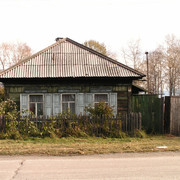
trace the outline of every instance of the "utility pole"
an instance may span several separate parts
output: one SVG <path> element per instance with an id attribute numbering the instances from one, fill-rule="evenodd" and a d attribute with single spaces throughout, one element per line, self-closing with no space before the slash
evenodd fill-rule
<path id="1" fill-rule="evenodd" d="M 147 64 L 147 85 L 148 95 L 149 93 L 149 67 L 148 56 L 148 52 L 145 52 L 146 56 Z"/>

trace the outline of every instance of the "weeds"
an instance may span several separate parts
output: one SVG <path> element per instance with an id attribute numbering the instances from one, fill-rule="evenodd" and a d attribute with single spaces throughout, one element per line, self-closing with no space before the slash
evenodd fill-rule
<path id="1" fill-rule="evenodd" d="M 112 108 L 108 106 L 105 102 L 101 102 L 95 106 L 95 108 L 91 107 L 87 107 L 87 111 L 89 114 L 89 116 L 81 116 L 83 115 L 78 116 L 69 112 L 71 111 L 64 112 L 59 114 L 55 117 L 50 117 L 52 118 L 48 120 L 37 118 L 31 118 L 35 116 L 30 112 L 27 113 L 26 109 L 21 112 L 17 110 L 17 106 L 13 101 L 8 99 L 9 100 L 0 102 L 0 139 L 25 139 L 29 137 L 37 137 L 41 138 L 48 137 L 56 138 L 69 137 L 86 137 L 90 136 L 94 137 L 113 138 L 124 138 L 130 135 L 122 131 L 122 123 L 121 119 L 114 119 L 113 114 Z M 135 136 L 143 138 L 144 134 L 140 131 L 136 131 Z M 131 135 L 134 135 L 134 131 L 131 131 Z M 21 117 L 21 114 L 25 114 L 26 116 Z M 107 117 L 109 118 L 107 121 Z M 29 116 L 26 115 L 29 114 Z"/>

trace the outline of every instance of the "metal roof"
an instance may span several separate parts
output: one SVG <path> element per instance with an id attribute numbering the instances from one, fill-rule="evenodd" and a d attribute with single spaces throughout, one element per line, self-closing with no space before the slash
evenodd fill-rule
<path id="1" fill-rule="evenodd" d="M 23 60 L 11 67 L 4 71 L 0 73 L 0 79 L 13 78 L 55 78 L 78 77 L 124 77 L 141 78 L 145 75 L 123 64 L 119 63 L 119 62 L 101 54 L 91 49 L 68 38 L 64 38 L 57 41 L 57 42 L 41 51 L 35 54 L 28 58 Z"/>

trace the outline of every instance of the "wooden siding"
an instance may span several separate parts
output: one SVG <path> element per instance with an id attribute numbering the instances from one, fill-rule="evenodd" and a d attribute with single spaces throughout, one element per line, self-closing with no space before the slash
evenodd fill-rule
<path id="1" fill-rule="evenodd" d="M 164 123 L 165 129 L 165 133 L 171 133 L 169 134 L 180 136 L 180 97 L 178 96 L 174 96 L 172 97 L 165 97 L 165 125 Z"/>
<path id="2" fill-rule="evenodd" d="M 162 108 L 163 102 L 161 98 L 158 98 L 158 95 L 134 95 L 132 98 L 132 112 L 141 112 L 142 116 L 142 125 L 143 129 L 147 131 L 149 133 L 162 133 L 163 131 L 163 113 Z"/>
<path id="3" fill-rule="evenodd" d="M 130 85 L 127 84 L 111 85 L 107 83 L 107 85 L 103 85 L 104 83 L 93 84 L 85 83 L 71 83 L 73 82 L 57 84 L 51 84 L 48 80 L 47 84 L 5 84 L 6 96 L 6 98 L 9 98 L 15 101 L 18 105 L 19 107 L 20 103 L 20 94 L 25 93 L 56 93 L 54 94 L 61 93 L 97 93 L 95 92 L 102 93 L 117 93 L 117 113 L 125 112 L 129 112 L 129 100 L 130 100 L 129 96 L 131 95 L 127 90 Z"/>

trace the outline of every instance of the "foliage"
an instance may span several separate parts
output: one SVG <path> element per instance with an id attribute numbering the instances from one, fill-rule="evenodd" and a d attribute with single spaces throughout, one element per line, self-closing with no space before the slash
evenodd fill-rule
<path id="1" fill-rule="evenodd" d="M 140 138 L 147 138 L 147 135 L 145 131 L 141 130 L 135 130 L 134 136 Z"/>
<path id="2" fill-rule="evenodd" d="M 85 40 L 84 45 L 94 50 L 99 52 L 100 53 L 104 55 L 108 54 L 107 53 L 106 47 L 104 43 L 99 43 L 98 41 L 92 40 L 88 40 L 90 41 L 86 41 Z"/>
<path id="3" fill-rule="evenodd" d="M 33 121 L 30 121 L 28 117 L 24 117 L 26 118 L 22 119 L 22 121 L 18 121 L 18 129 L 20 133 L 23 137 L 40 137 L 42 134 L 40 130 Z"/>
<path id="4" fill-rule="evenodd" d="M 56 118 L 63 119 L 74 119 L 79 117 L 75 114 L 71 113 L 70 109 L 68 107 L 67 111 L 63 111 L 63 112 L 58 114 L 57 116 L 51 118 L 55 118 L 58 119 Z"/>
<path id="5" fill-rule="evenodd" d="M 53 134 L 55 133 L 55 124 L 56 122 L 52 120 L 50 122 L 46 122 L 42 124 L 41 128 L 40 129 L 42 138 L 43 137 L 49 137 Z"/>
<path id="6" fill-rule="evenodd" d="M 4 88 L 2 87 L 0 87 L 0 101 L 3 101 L 4 99 Z"/>
<path id="7" fill-rule="evenodd" d="M 113 108 L 111 107 L 103 101 L 100 102 L 93 107 L 91 106 L 85 107 L 85 111 L 87 114 L 88 112 L 90 116 L 97 117 L 102 117 L 100 118 L 104 117 L 109 118 L 113 116 Z"/>
<path id="8" fill-rule="evenodd" d="M 8 99 L 7 101 L 2 101 L 0 104 L 0 138 L 3 139 L 7 138 L 12 139 L 25 139 L 29 137 L 36 137 L 43 138 L 48 137 L 55 138 L 60 137 L 58 138 L 67 137 L 86 137 L 91 136 L 102 137 L 123 138 L 128 135 L 122 131 L 121 125 L 121 121 L 112 118 L 113 112 L 112 108 L 104 102 L 101 102 L 94 107 L 96 108 L 87 107 L 87 111 L 91 114 L 88 116 L 78 116 L 74 114 L 70 113 L 70 111 L 64 112 L 55 117 L 52 117 L 48 120 L 36 118 L 32 118 L 32 116 L 20 117 L 21 112 L 17 110 L 17 106 L 12 100 Z M 109 117 L 109 120 L 105 119 Z"/>
<path id="9" fill-rule="evenodd" d="M 16 139 L 14 140 L 18 139 L 21 139 L 22 137 L 20 133 L 18 127 L 17 129 L 18 122 L 16 120 L 12 120 L 8 122 L 10 123 L 7 124 L 7 126 L 8 131 L 6 133 L 6 137 L 12 139 Z"/>
<path id="10" fill-rule="evenodd" d="M 85 40 L 84 45 L 102 54 L 112 58 L 115 59 L 116 59 L 116 54 L 112 52 L 109 50 L 107 50 L 106 45 L 103 43 L 101 43 L 97 41 L 93 40 L 88 40 L 90 41 L 86 41 Z"/>
<path id="11" fill-rule="evenodd" d="M 0 102 L 0 116 L 3 117 L 15 120 L 18 117 L 19 113 L 17 109 L 17 105 L 16 104 L 13 100 L 8 99 L 5 101 Z"/>

